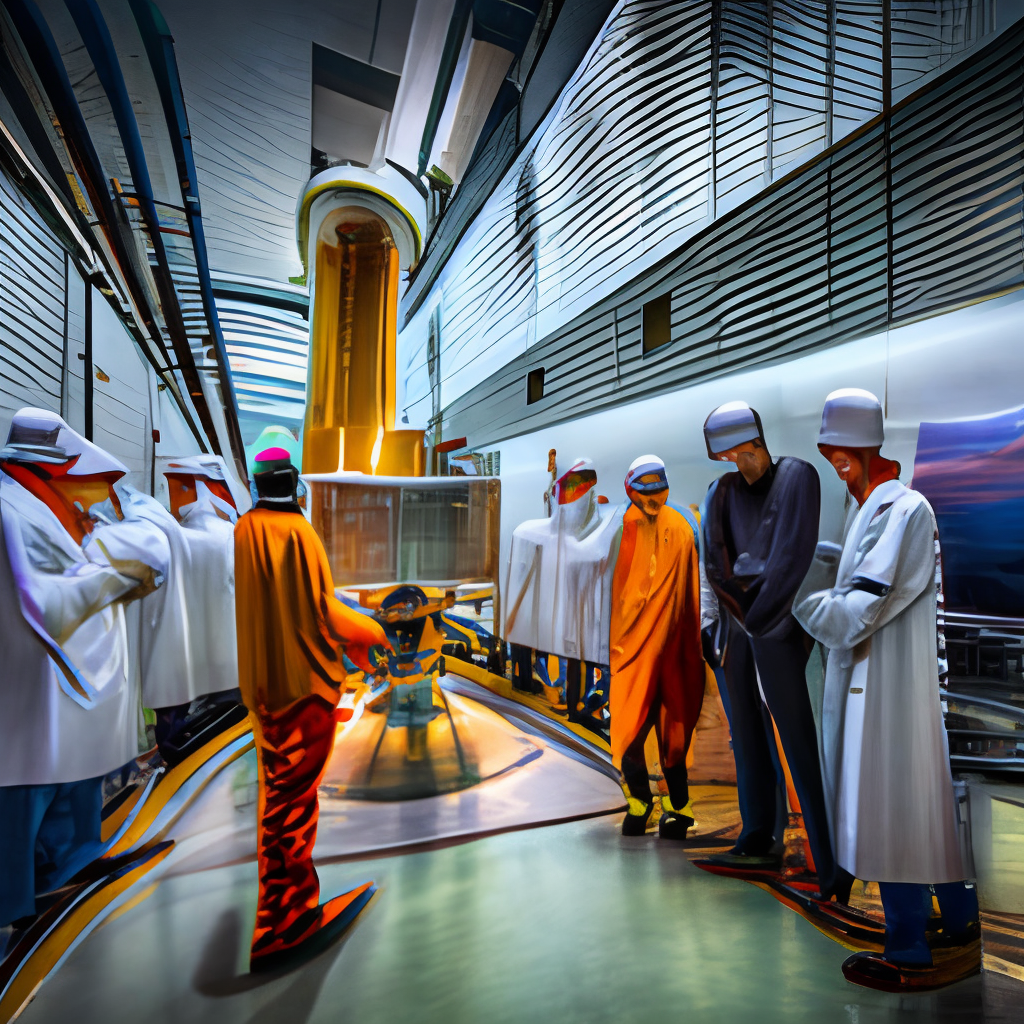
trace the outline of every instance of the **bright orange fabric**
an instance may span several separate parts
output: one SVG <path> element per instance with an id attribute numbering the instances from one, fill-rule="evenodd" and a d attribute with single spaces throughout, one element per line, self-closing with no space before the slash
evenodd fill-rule
<path id="1" fill-rule="evenodd" d="M 615 766 L 620 767 L 623 754 L 653 718 L 658 737 L 663 769 L 684 763 L 703 700 L 705 673 L 700 638 L 699 576 L 698 557 L 691 528 L 679 511 L 665 505 L 652 520 L 632 504 L 624 515 L 622 536 L 613 581 L 610 633 L 610 737 Z"/>
<path id="2" fill-rule="evenodd" d="M 318 786 L 330 758 L 336 731 L 333 704 L 314 695 L 297 701 L 281 712 L 260 715 L 250 712 L 258 760 L 259 797 L 257 847 L 259 890 L 251 954 L 258 956 L 289 946 L 318 920 L 320 888 L 312 857 L 318 825 Z"/>
<path id="3" fill-rule="evenodd" d="M 367 651 L 371 645 L 388 643 L 378 622 L 343 605 L 335 596 L 329 564 L 320 538 L 300 513 L 255 508 L 240 518 L 235 529 L 235 580 L 239 683 L 244 703 L 251 711 L 278 712 L 300 698 L 316 694 L 336 706 L 346 674 L 341 658 L 342 649 L 359 666 L 368 670 Z"/>

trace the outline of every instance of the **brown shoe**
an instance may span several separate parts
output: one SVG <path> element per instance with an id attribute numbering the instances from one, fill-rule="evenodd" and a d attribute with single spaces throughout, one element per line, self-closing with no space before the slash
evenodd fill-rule
<path id="1" fill-rule="evenodd" d="M 895 993 L 933 990 L 964 979 L 980 971 L 980 957 L 976 963 L 969 961 L 950 969 L 954 965 L 908 965 L 889 960 L 883 954 L 862 952 L 849 957 L 842 965 L 843 974 L 848 981 L 868 988 Z"/>

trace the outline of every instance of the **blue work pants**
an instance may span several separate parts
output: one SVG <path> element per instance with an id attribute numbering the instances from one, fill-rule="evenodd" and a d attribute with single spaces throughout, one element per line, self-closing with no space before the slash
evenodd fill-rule
<path id="1" fill-rule="evenodd" d="M 0 787 L 0 927 L 36 914 L 35 896 L 60 887 L 101 852 L 102 775 L 95 778 L 70 783 Z"/>

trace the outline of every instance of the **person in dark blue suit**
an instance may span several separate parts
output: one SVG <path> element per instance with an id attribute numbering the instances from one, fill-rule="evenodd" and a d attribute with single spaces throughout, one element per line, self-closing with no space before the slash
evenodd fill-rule
<path id="1" fill-rule="evenodd" d="M 831 845 L 814 722 L 804 671 L 813 642 L 792 615 L 792 601 L 811 563 L 818 538 L 821 484 L 811 464 L 794 458 L 771 459 L 758 414 L 743 402 L 732 402 L 716 408 L 706 420 L 704 430 L 709 459 L 733 462 L 739 471 L 723 475 L 709 490 L 703 526 L 707 577 L 728 620 L 728 640 L 722 661 L 729 698 L 742 830 L 734 849 L 709 859 L 737 869 L 766 870 L 780 865 L 774 850 L 786 809 L 773 762 L 773 719 L 801 807 L 822 896 L 847 902 L 853 878 L 836 866 Z"/>

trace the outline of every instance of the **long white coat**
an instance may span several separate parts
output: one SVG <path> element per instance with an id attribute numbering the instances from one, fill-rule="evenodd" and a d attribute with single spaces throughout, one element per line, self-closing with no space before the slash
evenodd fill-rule
<path id="1" fill-rule="evenodd" d="M 193 694 L 193 659 L 189 641 L 187 599 L 184 581 L 189 573 L 190 552 L 177 520 L 154 498 L 131 487 L 118 485 L 118 493 L 124 513 L 143 524 L 160 536 L 169 548 L 169 561 L 164 585 L 143 599 L 128 613 L 130 647 L 137 648 L 137 664 L 141 679 L 142 702 L 148 708 L 163 708 L 190 702 Z"/>
<path id="2" fill-rule="evenodd" d="M 513 532 L 506 589 L 505 640 L 544 652 L 604 665 L 609 663 L 608 629 L 611 588 L 622 510 L 598 506 L 593 488 L 577 501 L 563 505 L 553 504 L 551 518 L 525 521 Z"/>
<path id="3" fill-rule="evenodd" d="M 3 541 L 0 545 L 0 620 L 3 640 L 0 661 L 0 786 L 49 784 L 78 781 L 106 774 L 134 758 L 138 752 L 139 693 L 129 683 L 127 639 L 123 603 L 146 575 L 166 572 L 167 548 L 142 537 L 132 522 L 98 527 L 80 547 L 70 536 L 50 509 L 16 482 L 0 472 L 0 513 Z M 69 696 L 51 651 L 73 665 L 93 692 L 88 707 Z"/>
<path id="4" fill-rule="evenodd" d="M 218 516 L 212 503 L 202 497 L 206 488 L 200 488 L 201 498 L 182 512 L 181 533 L 189 549 L 190 571 L 184 582 L 188 615 L 194 694 L 198 696 L 236 688 L 238 684 L 234 567 L 234 524 Z"/>
<path id="5" fill-rule="evenodd" d="M 144 706 L 152 708 L 165 708 L 187 704 L 201 696 L 237 687 L 237 660 L 234 595 L 233 524 L 219 518 L 210 502 L 200 500 L 189 506 L 180 524 L 157 500 L 130 487 L 118 488 L 124 514 L 148 524 L 165 538 L 171 554 L 165 585 L 140 602 L 139 658 Z"/>
<path id="6" fill-rule="evenodd" d="M 965 877 L 959 845 L 946 734 L 942 718 L 937 665 L 936 600 L 936 523 L 925 497 L 894 480 L 876 487 L 849 524 L 838 566 L 823 553 L 816 557 L 792 608 L 807 631 L 829 649 L 822 720 L 823 770 L 826 792 L 830 804 L 837 862 L 861 880 L 926 883 L 954 881 Z"/>

